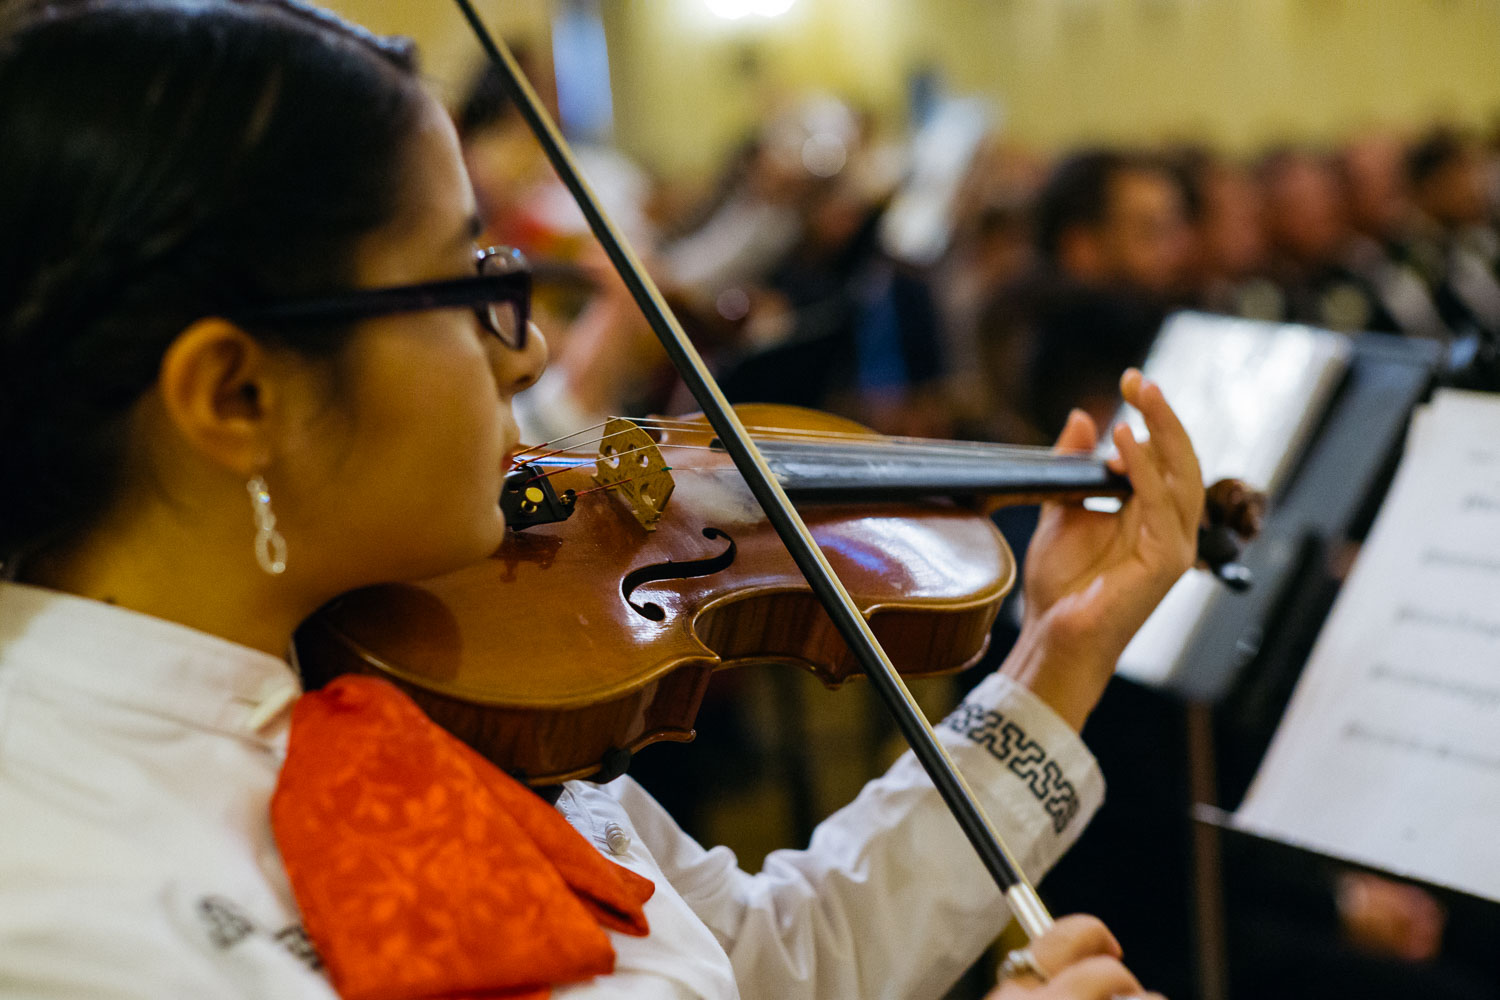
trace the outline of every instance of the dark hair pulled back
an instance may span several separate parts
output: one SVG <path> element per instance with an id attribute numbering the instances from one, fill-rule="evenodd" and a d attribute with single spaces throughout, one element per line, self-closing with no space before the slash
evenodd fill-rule
<path id="1" fill-rule="evenodd" d="M 380 39 L 315 9 L 280 0 L 105 0 L 41 5 L 0 43 L 0 555 L 7 558 L 69 536 L 103 513 L 120 478 L 128 412 L 155 380 L 165 348 L 193 320 L 300 293 L 349 287 L 354 243 L 392 218 L 422 103 L 409 43 Z M 294 333 L 257 332 L 313 356 L 332 356 L 348 331 L 299 329 Z"/>

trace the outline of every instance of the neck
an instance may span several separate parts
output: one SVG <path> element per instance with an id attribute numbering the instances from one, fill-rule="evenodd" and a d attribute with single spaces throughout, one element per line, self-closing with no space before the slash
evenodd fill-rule
<path id="1" fill-rule="evenodd" d="M 22 563 L 19 580 L 119 606 L 180 624 L 277 656 L 286 656 L 295 627 L 323 602 L 299 593 L 294 579 L 270 576 L 259 569 L 252 552 L 249 537 L 206 541 L 199 535 L 174 539 L 170 531 L 148 529 L 139 525 L 133 530 L 106 527 L 89 533 L 82 541 L 36 554 Z"/>

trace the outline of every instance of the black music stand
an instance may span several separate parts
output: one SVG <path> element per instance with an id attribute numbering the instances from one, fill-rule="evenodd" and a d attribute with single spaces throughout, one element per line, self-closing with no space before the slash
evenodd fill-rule
<path id="1" fill-rule="evenodd" d="M 1390 482 L 1413 408 L 1429 393 L 1445 355 L 1441 343 L 1366 333 L 1355 338 L 1348 371 L 1258 538 L 1246 549 L 1244 561 L 1255 575 L 1255 586 L 1245 593 L 1220 592 L 1187 648 L 1179 668 L 1163 687 L 1185 702 L 1189 794 L 1200 816 L 1224 803 L 1238 804 L 1258 766 L 1339 587 L 1339 563 L 1346 545 L 1363 537 Z M 1192 829 L 1192 906 L 1199 993 L 1203 1000 L 1221 1000 L 1228 995 L 1220 826 L 1199 821 Z"/>

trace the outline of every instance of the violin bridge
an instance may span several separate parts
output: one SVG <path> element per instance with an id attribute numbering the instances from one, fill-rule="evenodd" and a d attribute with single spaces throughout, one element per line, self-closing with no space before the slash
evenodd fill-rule
<path id="1" fill-rule="evenodd" d="M 655 441 L 639 426 L 624 418 L 613 418 L 605 426 L 599 448 L 595 480 L 602 487 L 610 488 L 626 500 L 639 523 L 648 531 L 654 531 L 675 487 L 675 483 Z"/>

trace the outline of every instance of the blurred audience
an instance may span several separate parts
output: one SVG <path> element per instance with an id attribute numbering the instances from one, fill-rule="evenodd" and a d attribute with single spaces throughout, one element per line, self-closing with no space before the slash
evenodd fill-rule
<path id="1" fill-rule="evenodd" d="M 1414 267 L 1404 244 L 1414 211 L 1407 176 L 1405 147 L 1397 137 L 1380 133 L 1370 133 L 1349 141 L 1334 160 L 1342 185 L 1351 230 L 1342 254 L 1345 264 L 1377 298 L 1394 331 L 1413 336 L 1442 340 L 1451 338 L 1451 330 L 1437 306 L 1437 292 L 1441 280 Z"/>
<path id="2" fill-rule="evenodd" d="M 1164 298 L 1176 289 L 1183 269 L 1187 247 L 1184 194 L 1176 177 L 1160 162 L 1144 155 L 1110 150 L 1094 150 L 1068 157 L 1051 174 L 1039 195 L 1035 207 L 1035 240 L 1040 259 L 1062 277 L 1093 287 L 1126 287 Z"/>
<path id="3" fill-rule="evenodd" d="M 663 279 L 682 292 L 689 310 L 739 324 L 737 339 L 705 345 L 719 370 L 721 385 L 730 400 L 804 405 L 841 412 L 886 433 L 948 436 L 952 429 L 937 386 L 946 371 L 941 319 L 928 276 L 886 254 L 878 240 L 879 222 L 899 177 L 886 146 L 872 140 L 868 120 L 832 97 L 808 98 L 771 117 L 764 129 L 747 144 L 707 211 L 663 249 Z"/>
<path id="4" fill-rule="evenodd" d="M 1335 163 L 1324 154 L 1300 148 L 1282 148 L 1269 153 L 1259 164 L 1258 173 L 1266 202 L 1266 230 L 1271 250 L 1270 275 L 1282 295 L 1280 314 L 1269 318 L 1302 323 L 1339 331 L 1399 329 L 1380 304 L 1376 291 L 1362 275 L 1351 269 L 1345 255 L 1355 233 Z"/>
<path id="5" fill-rule="evenodd" d="M 1459 333 L 1479 332 L 1489 337 L 1500 336 L 1500 284 L 1495 269 L 1500 260 L 1500 240 L 1491 222 L 1493 207 L 1489 203 L 1484 155 L 1478 140 L 1467 134 L 1440 127 L 1425 136 L 1411 148 L 1405 161 L 1413 209 L 1405 235 L 1408 258 L 1435 293 L 1436 304 L 1449 329 Z"/>
<path id="6" fill-rule="evenodd" d="M 1398 241 L 1410 210 L 1410 198 L 1406 178 L 1406 147 L 1398 135 L 1384 131 L 1370 131 L 1353 138 L 1337 152 L 1336 164 L 1343 186 L 1343 194 L 1351 226 L 1356 233 L 1382 246 L 1388 246 Z"/>
<path id="7" fill-rule="evenodd" d="M 1177 155 L 1176 164 L 1190 197 L 1191 246 L 1184 274 L 1185 283 L 1180 295 L 1183 302 L 1201 310 L 1260 319 L 1278 319 L 1282 304 L 1281 292 L 1268 276 L 1269 255 L 1263 193 L 1251 172 L 1242 165 L 1197 148 Z"/>
<path id="8" fill-rule="evenodd" d="M 1371 330 L 1477 344 L 1471 356 L 1500 359 L 1500 125 L 1489 140 L 1439 125 L 1416 137 L 1370 129 L 1333 150 L 1288 145 L 1268 151 L 1251 165 L 1200 147 L 1152 153 L 1111 147 L 1076 150 L 1052 161 L 998 137 L 980 145 L 952 204 L 946 252 L 935 263 L 898 260 L 881 245 L 881 218 L 904 179 L 910 144 L 873 136 L 872 117 L 829 95 L 810 95 L 767 113 L 701 198 L 663 187 L 611 149 L 580 149 L 585 172 L 652 269 L 686 327 L 736 400 L 786 402 L 831 409 L 891 433 L 975 436 L 1027 444 L 1048 441 L 1072 405 L 1107 420 L 1115 406 L 1114 374 L 1143 357 L 1166 310 L 1187 308 L 1350 331 Z M 492 77 L 481 77 L 456 115 L 489 237 L 523 247 L 543 264 L 542 318 L 558 358 L 540 391 L 553 411 L 583 425 L 606 414 L 693 409 L 566 195 Z M 1466 385 L 1500 385 L 1500 362 L 1469 376 Z M 567 429 L 538 426 L 547 437 Z"/>
<path id="9" fill-rule="evenodd" d="M 1055 168 L 1038 193 L 1031 212 L 1034 259 L 1024 274 L 995 293 L 981 310 L 977 336 L 991 404 L 983 420 L 984 436 L 1025 443 L 1042 443 L 1054 437 L 1072 405 L 1082 406 L 1104 425 L 1115 409 L 1118 371 L 1144 357 L 1171 297 L 1181 287 L 1189 246 L 1184 190 L 1176 175 L 1159 161 L 1141 154 L 1102 149 L 1074 154 Z"/>
<path id="10" fill-rule="evenodd" d="M 953 416 L 959 436 L 983 436 L 993 394 L 984 370 L 980 328 L 983 314 L 997 290 L 1009 285 L 1032 267 L 1035 258 L 1030 221 L 1031 204 L 1048 170 L 1045 160 L 1033 153 L 997 139 L 982 146 L 969 165 L 951 210 L 951 235 L 948 248 L 933 270 L 933 282 L 943 316 L 945 350 L 952 366 L 948 378 Z"/>

